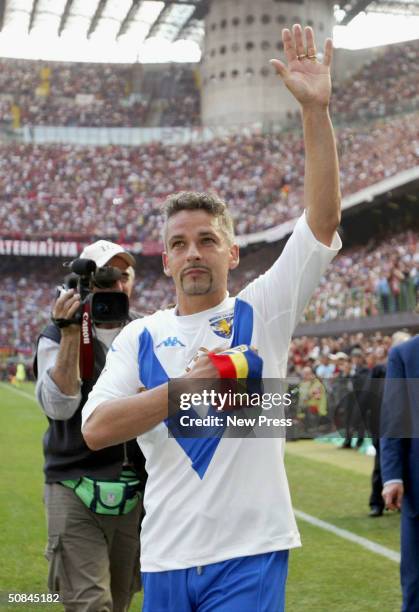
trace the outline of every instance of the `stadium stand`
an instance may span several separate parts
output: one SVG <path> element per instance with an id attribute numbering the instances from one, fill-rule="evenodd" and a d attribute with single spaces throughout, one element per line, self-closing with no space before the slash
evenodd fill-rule
<path id="1" fill-rule="evenodd" d="M 39 457 L 39 436 L 33 416 L 35 408 L 22 409 L 26 387 L 19 389 L 17 370 L 24 366 L 31 381 L 36 338 L 49 319 L 56 292 L 68 272 L 62 256 L 19 256 L 3 244 L 16 240 L 41 244 L 68 244 L 80 250 L 87 243 L 104 237 L 122 244 L 137 256 L 136 277 L 131 306 L 142 315 L 174 304 L 173 282 L 161 273 L 161 205 L 167 195 L 180 190 L 215 191 L 231 206 L 237 234 L 242 238 L 294 220 L 303 210 L 304 153 L 300 113 L 290 110 L 281 125 L 224 129 L 202 128 L 199 68 L 181 65 L 102 64 L 0 59 L 0 380 L 15 383 L 7 386 L 22 401 L 13 412 L 25 437 L 24 448 L 29 450 L 32 436 Z M 368 370 L 385 361 L 392 344 L 390 317 L 404 321 L 406 316 L 416 317 L 408 331 L 419 331 L 419 218 L 417 214 L 419 177 L 412 171 L 419 168 L 419 40 L 389 46 L 344 82 L 334 82 L 331 110 L 338 140 L 342 195 L 348 197 L 408 170 L 396 187 L 383 184 L 383 194 L 362 195 L 353 207 L 344 209 L 340 231 L 345 247 L 326 272 L 307 307 L 289 349 L 288 375 L 292 377 L 293 406 L 298 411 L 307 397 L 305 424 L 315 423 L 325 448 L 329 431 L 318 426 L 328 421 L 334 431 L 344 432 L 346 406 L 340 406 L 340 388 L 356 375 L 356 352 Z M 353 492 L 365 491 L 365 475 L 350 467 L 357 464 L 350 451 L 322 466 L 313 455 L 288 457 L 295 507 L 338 525 L 354 533 L 364 529 Z M 231 273 L 229 291 L 234 295 L 273 264 L 286 239 L 273 231 L 252 241 L 243 239 L 240 267 Z M 319 559 L 311 554 L 312 574 L 302 565 L 296 568 L 314 583 L 313 606 L 320 591 L 336 603 L 335 576 L 354 586 L 348 578 L 352 562 L 343 542 L 329 541 L 335 535 L 319 532 L 317 550 L 326 547 L 338 571 L 318 589 Z M 213 50 L 215 58 L 224 54 L 230 33 L 228 20 L 208 21 L 212 39 L 224 41 Z M 397 545 L 392 533 L 396 517 L 390 517 L 384 534 L 365 528 L 368 538 L 385 544 L 392 559 Z M 174 35 L 175 21 L 166 18 L 177 3 L 168 0 L 159 23 Z M 206 80 L 203 68 L 204 99 L 213 86 L 223 86 L 220 71 Z M 361 585 L 354 597 L 362 608 L 380 599 L 375 593 L 364 598 Z M 373 450 L 359 428 L 352 432 L 363 453 Z M 334 513 L 319 500 L 319 490 L 337 505 Z M 303 608 L 310 599 L 291 583 Z M 144 3 L 133 1 L 129 12 L 135 25 L 135 13 Z M 163 144 L 168 133 L 187 145 Z M 6 2 L 0 4 L 2 27 L 7 24 Z M 385 566 L 373 551 L 378 577 Z M 358 568 L 360 552 L 354 549 L 354 576 Z M 375 564 L 368 581 L 379 590 L 380 580 L 373 580 Z M 212 132 L 217 137 L 209 142 L 197 142 Z M 163 140 L 138 147 L 138 142 L 148 142 L 148 137 Z M 38 2 L 34 1 L 29 21 L 33 23 Z M 314 380 L 318 384 L 310 397 L 306 391 Z M 189 35 L 190 20 L 183 27 L 183 36 Z M 300 451 L 305 442 L 287 445 Z M 230 26 L 236 29 L 241 19 L 234 17 Z M 62 144 L 38 144 L 45 138 Z M 349 499 L 348 508 L 339 505 L 339 499 Z M 197 9 L 208 2 L 190 1 Z M 344 10 L 363 4 L 350 1 Z M 23 496 L 8 495 L 13 504 Z M 252 69 L 240 74 L 251 80 Z M 366 320 L 377 325 L 367 332 Z M 96 2 L 98 9 L 114 2 Z M 259 66 L 264 78 L 270 68 Z M 361 561 L 369 568 L 365 550 Z M 274 15 L 280 26 L 284 15 Z M 36 502 L 31 507 L 35 525 Z M 311 474 L 309 484 L 304 479 L 304 472 Z M 334 547 L 343 556 L 335 558 Z M 37 567 L 34 554 L 30 566 Z M 242 57 L 253 58 L 248 50 Z M 68 1 L 64 13 L 72 8 Z"/>
<path id="2" fill-rule="evenodd" d="M 415 233 L 408 231 L 397 235 L 373 249 L 368 245 L 349 251 L 337 258 L 317 289 L 305 314 L 305 320 L 317 322 L 339 318 L 358 318 L 364 316 L 373 316 L 378 314 L 414 310 L 416 303 L 416 293 L 419 286 L 419 244 Z"/>
<path id="3" fill-rule="evenodd" d="M 61 239 L 109 238 L 120 242 L 131 243 L 142 242 L 155 243 L 154 251 L 158 252 L 161 225 L 160 204 L 168 194 L 182 190 L 205 191 L 212 189 L 230 203 L 238 234 L 248 234 L 277 225 L 300 214 L 303 203 L 303 187 L 302 182 L 304 159 L 300 132 L 288 132 L 276 135 L 236 135 L 206 143 L 172 146 L 155 143 L 138 147 L 81 147 L 73 145 L 29 145 L 13 143 L 2 147 L 3 154 L 0 166 L 0 232 L 3 237 L 23 238 L 54 237 Z M 419 113 L 414 113 L 396 118 L 382 119 L 369 125 L 341 129 L 338 134 L 341 163 L 341 184 L 344 197 L 418 164 L 419 152 Z"/>
<path id="4" fill-rule="evenodd" d="M 162 109 L 159 125 L 168 127 L 177 126 L 193 126 L 201 124 L 199 89 L 198 91 L 195 74 L 192 70 L 180 69 L 175 70 L 172 65 L 164 75 L 158 89 L 159 93 L 154 97 L 157 97 Z"/>
<path id="5" fill-rule="evenodd" d="M 345 333 L 338 337 L 308 337 L 294 338 L 291 343 L 289 354 L 289 370 L 290 374 L 300 375 L 304 367 L 311 367 L 314 371 L 320 363 L 321 356 L 328 356 L 331 363 L 335 363 L 335 356 L 341 352 L 348 358 L 354 348 L 360 348 L 369 369 L 374 366 L 377 358 L 381 358 L 386 355 L 391 346 L 392 341 L 391 336 L 380 332 L 370 335 L 365 335 L 361 332 L 354 334 L 349 334 Z"/>
<path id="6" fill-rule="evenodd" d="M 167 194 L 183 189 L 202 191 L 212 188 L 230 203 L 239 236 L 273 227 L 302 213 L 303 159 L 301 132 L 292 130 L 278 134 L 233 135 L 210 142 L 177 146 L 155 143 L 139 147 L 83 147 L 72 145 L 31 145 L 14 142 L 3 146 L 0 167 L 0 235 L 4 238 L 77 240 L 80 244 L 94 238 L 108 238 L 152 252 L 159 250 L 161 220 L 160 205 Z M 0 122 L 4 125 L 110 126 L 145 126 L 152 116 L 156 126 L 191 126 L 200 124 L 199 88 L 192 68 L 172 65 L 148 70 L 142 75 L 140 92 L 132 65 L 46 62 L 4 59 L 0 61 Z M 419 41 L 390 46 L 381 57 L 364 65 L 359 72 L 335 88 L 333 110 L 337 122 L 346 126 L 338 130 L 342 193 L 346 196 L 419 164 L 419 113 L 402 114 L 417 106 L 419 86 Z M 352 247 L 337 258 L 305 311 L 304 320 L 311 323 L 356 318 L 416 309 L 419 278 L 417 232 L 404 229 L 386 239 Z M 56 259 L 51 278 L 51 260 L 25 258 L 11 269 L 7 258 L 1 260 L 4 281 L 0 293 L 0 347 L 17 348 L 29 356 L 37 333 L 47 319 L 55 287 L 63 278 Z M 157 258 L 147 258 L 147 273 L 140 267 L 137 273 L 135 306 L 142 313 L 174 301 L 171 284 L 162 276 Z M 263 272 L 275 256 L 276 247 L 264 247 L 246 256 L 239 272 L 232 275 L 231 292 L 237 293 L 242 286 Z M 312 346 L 318 340 L 297 339 L 294 346 Z M 335 351 L 336 340 L 321 339 L 330 344 Z"/>
<path id="7" fill-rule="evenodd" d="M 415 309 L 419 287 L 419 242 L 417 232 L 406 231 L 376 243 L 352 248 L 337 257 L 323 279 L 305 312 L 304 320 L 317 322 L 338 319 L 360 318 L 390 312 L 398 312 Z M 14 258 L 13 265 L 4 258 L 0 262 L 3 281 L 0 291 L 0 347 L 18 348 L 22 352 L 31 354 L 38 331 L 48 320 L 55 291 L 54 286 L 60 283 L 67 272 L 58 261 L 45 258 L 22 258 Z M 159 257 L 142 257 L 138 264 L 133 303 L 136 310 L 143 313 L 151 312 L 174 303 L 175 299 L 172 284 L 162 273 Z M 230 285 L 230 292 L 235 295 L 243 286 L 261 274 L 277 255 L 278 247 L 270 244 L 244 256 L 240 268 L 233 273 Z M 313 340 L 304 339 L 306 345 L 314 348 Z M 300 346 L 302 340 L 298 339 L 295 346 Z"/>
<path id="8" fill-rule="evenodd" d="M 148 125 L 150 116 L 159 118 L 152 124 L 170 127 L 177 126 L 194 126 L 200 124 L 200 99 L 198 83 L 193 68 L 173 65 L 156 68 L 145 73 L 140 86 L 136 84 L 135 72 L 139 65 L 118 64 L 98 64 L 2 59 L 0 63 L 0 122 L 4 125 L 35 125 L 132 127 Z M 335 86 L 332 109 L 339 124 L 397 114 L 417 108 L 419 96 L 419 44 L 417 40 L 399 45 L 390 45 L 383 54 L 367 63 L 355 74 L 343 83 Z"/>
<path id="9" fill-rule="evenodd" d="M 415 40 L 406 43 L 390 45 L 382 55 L 366 64 L 356 73 L 343 83 L 335 86 L 332 107 L 332 112 L 339 122 L 346 123 L 356 120 L 395 115 L 418 107 L 419 97 L 419 41 Z"/>
<path id="10" fill-rule="evenodd" d="M 45 62 L 28 60 L 15 60 L 1 59 L 0 64 L 0 123 L 5 126 L 44 125 L 91 127 L 133 127 L 146 126 L 152 109 L 159 109 L 158 117 L 162 126 L 193 125 L 200 123 L 200 109 L 199 94 L 193 70 L 173 65 L 163 70 L 151 71 L 138 80 L 135 74 L 138 69 L 135 65 Z"/>

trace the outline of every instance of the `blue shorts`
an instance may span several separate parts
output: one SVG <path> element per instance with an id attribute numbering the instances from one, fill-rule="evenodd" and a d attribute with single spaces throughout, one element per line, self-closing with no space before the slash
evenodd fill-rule
<path id="1" fill-rule="evenodd" d="M 283 612 L 285 608 L 285 589 L 288 567 L 288 550 L 242 557 L 200 567 L 160 572 L 143 572 L 144 599 L 143 612 Z"/>

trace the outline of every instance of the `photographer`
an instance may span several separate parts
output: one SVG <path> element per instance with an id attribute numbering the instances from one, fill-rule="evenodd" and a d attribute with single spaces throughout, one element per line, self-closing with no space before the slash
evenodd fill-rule
<path id="1" fill-rule="evenodd" d="M 34 367 L 37 378 L 36 395 L 50 423 L 44 438 L 45 472 L 45 501 L 48 529 L 46 556 L 49 562 L 48 588 L 60 594 L 66 610 L 78 612 L 126 611 L 134 592 L 140 588 L 139 567 L 139 525 L 142 512 L 141 494 L 145 484 L 144 458 L 135 440 L 95 452 L 87 447 L 81 434 L 81 411 L 104 366 L 107 351 L 125 323 L 135 318 L 128 310 L 127 299 L 132 293 L 135 259 L 120 246 L 101 239 L 85 248 L 80 259 L 73 262 L 73 271 L 77 272 L 78 284 L 76 289 L 62 290 L 53 307 L 52 322 L 40 333 Z M 117 321 L 98 322 L 94 312 L 107 312 Z M 91 364 L 91 374 L 85 374 L 89 360 Z M 90 321 L 85 311 L 91 311 Z"/>

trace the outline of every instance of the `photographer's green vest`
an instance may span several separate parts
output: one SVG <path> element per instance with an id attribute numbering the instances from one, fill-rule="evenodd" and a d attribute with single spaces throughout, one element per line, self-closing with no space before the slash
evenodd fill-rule
<path id="1" fill-rule="evenodd" d="M 45 461 L 44 470 L 46 483 L 60 483 L 74 489 L 76 493 L 91 510 L 98 513 L 119 515 L 130 511 L 136 504 L 144 489 L 147 476 L 145 469 L 145 460 L 135 440 L 98 451 L 93 451 L 88 448 L 81 433 L 81 411 L 105 364 L 106 354 L 100 342 L 94 337 L 93 342 L 94 358 L 94 372 L 92 380 L 82 381 L 80 406 L 69 420 L 55 420 L 48 417 L 49 427 L 44 436 L 43 443 Z M 50 339 L 59 344 L 61 339 L 61 332 L 55 324 L 49 324 L 41 333 L 37 341 L 42 337 Z M 34 368 L 35 378 L 37 375 L 37 358 L 35 355 Z M 125 468 L 128 463 L 129 469 Z"/>

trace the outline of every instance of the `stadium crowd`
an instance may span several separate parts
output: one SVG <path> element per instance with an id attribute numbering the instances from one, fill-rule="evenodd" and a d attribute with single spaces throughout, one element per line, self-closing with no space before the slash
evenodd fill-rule
<path id="1" fill-rule="evenodd" d="M 354 349 L 360 349 L 365 362 L 366 367 L 371 368 L 376 364 L 378 359 L 385 357 L 391 347 L 392 341 L 391 335 L 387 335 L 380 332 L 370 335 L 361 333 L 349 334 L 345 333 L 337 337 L 324 337 L 304 336 L 293 339 L 290 346 L 289 355 L 289 374 L 294 375 L 302 375 L 304 368 L 309 367 L 319 378 L 327 378 L 337 374 L 345 362 L 350 361 L 350 356 Z M 321 369 L 316 371 L 321 364 L 329 366 L 328 373 L 324 374 Z"/>
<path id="2" fill-rule="evenodd" d="M 196 73 L 194 71 L 186 69 L 175 69 L 172 65 L 165 73 L 158 87 L 159 95 L 162 99 L 162 113 L 160 119 L 160 126 L 195 126 L 201 124 L 200 105 L 200 99 Z"/>
<path id="3" fill-rule="evenodd" d="M 182 190 L 203 191 L 214 190 L 231 205 L 238 234 L 246 234 L 272 227 L 300 214 L 303 202 L 303 178 L 304 160 L 302 139 L 299 133 L 290 132 L 280 135 L 235 135 L 208 143 L 176 146 L 157 143 L 136 147 L 83 147 L 72 145 L 30 145 L 13 143 L 4 146 L 0 167 L 0 231 L 3 236 L 18 238 L 57 237 L 61 239 L 106 238 L 122 243 L 159 242 L 161 222 L 160 205 L 168 194 Z M 341 183 L 343 195 L 348 195 L 399 172 L 416 166 L 419 158 L 419 113 L 393 119 L 381 120 L 367 127 L 345 128 L 337 132 L 341 162 Z"/>
<path id="4" fill-rule="evenodd" d="M 335 85 L 332 101 L 332 112 L 339 122 L 346 123 L 356 120 L 398 114 L 418 107 L 419 101 L 419 39 L 389 46 L 384 53 L 373 60 L 364 64 L 362 68 L 343 83 Z"/>
<path id="5" fill-rule="evenodd" d="M 15 95 L 34 95 L 38 89 L 43 87 L 48 90 L 45 94 L 52 93 L 60 98 L 68 98 L 78 94 L 93 94 L 103 98 L 114 99 L 118 96 L 125 96 L 130 92 L 131 82 L 132 64 L 109 64 L 58 62 L 47 62 L 35 60 L 7 59 L 3 58 L 0 63 L 0 92 Z"/>
<path id="6" fill-rule="evenodd" d="M 0 64 L 0 124 L 39 125 L 133 127 L 146 125 L 149 108 L 152 100 L 160 100 L 160 126 L 187 126 L 200 124 L 200 96 L 194 72 L 191 68 L 171 66 L 164 68 L 145 78 L 140 88 L 134 86 L 134 74 L 139 65 L 47 62 L 29 60 L 1 59 Z M 419 44 L 417 40 L 388 47 L 383 54 L 367 63 L 358 71 L 344 82 L 335 86 L 332 103 L 334 117 L 341 123 L 396 114 L 417 108 L 419 97 Z M 130 96 L 134 91 L 141 96 L 141 100 Z"/>
<path id="7" fill-rule="evenodd" d="M 417 234 L 410 230 L 395 236 L 373 249 L 368 245 L 347 251 L 336 259 L 322 280 L 305 312 L 305 320 L 317 322 L 343 318 L 355 318 L 399 311 L 414 310 L 416 303 L 416 295 L 419 288 L 419 243 Z"/>
<path id="8" fill-rule="evenodd" d="M 344 318 L 355 318 L 408 310 L 415 310 L 419 288 L 419 241 L 417 233 L 409 230 L 372 244 L 347 249 L 334 260 L 306 309 L 303 320 L 318 322 Z M 14 258 L 13 270 L 4 257 L 0 262 L 3 281 L 0 290 L 0 347 L 17 345 L 24 351 L 31 353 L 38 332 L 48 320 L 55 291 L 54 287 L 62 282 L 68 271 L 55 261 L 32 258 Z M 161 273 L 159 257 L 143 258 L 138 265 L 132 305 L 140 313 L 146 314 L 175 303 L 175 298 L 172 283 Z M 231 276 L 229 289 L 232 295 L 236 294 L 249 282 L 261 274 L 277 257 L 277 247 L 270 245 L 243 256 L 240 267 Z"/>
<path id="9" fill-rule="evenodd" d="M 139 70 L 137 65 L 45 62 L 28 60 L 2 59 L 0 63 L 0 124 L 17 126 L 30 125 L 77 126 L 82 127 L 138 127 L 147 125 L 147 116 L 154 100 L 160 100 L 162 108 L 161 124 L 167 126 L 194 125 L 200 122 L 200 110 L 199 95 L 192 70 L 173 65 L 165 71 L 145 76 L 141 85 L 135 86 L 136 80 L 134 73 Z"/>
<path id="10" fill-rule="evenodd" d="M 98 99 L 94 98 L 77 104 L 73 99 L 60 100 L 56 99 L 47 102 L 40 100 L 24 100 L 23 106 L 19 106 L 19 120 L 22 125 L 46 125 L 92 127 L 100 127 L 104 126 L 113 127 L 136 127 L 144 125 L 148 111 L 148 104 L 143 101 L 133 101 L 124 105 L 108 99 Z"/>
<path id="11" fill-rule="evenodd" d="M 405 331 L 401 330 L 391 335 L 380 333 L 365 336 L 363 333 L 345 334 L 339 337 L 303 337 L 294 339 L 290 345 L 288 366 L 292 393 L 294 399 L 291 416 L 295 419 L 292 438 L 327 436 L 324 440 L 340 443 L 336 433 L 340 433 L 343 438 L 339 445 L 343 449 L 364 448 L 366 452 L 373 451 L 370 440 L 365 444 L 365 437 L 371 437 L 376 451 L 379 447 L 379 414 L 388 353 L 391 347 L 407 340 L 411 335 Z M 371 517 L 377 517 L 382 515 L 384 507 L 381 496 L 382 484 L 379 475 L 379 466 L 376 462 L 374 470 L 373 485 L 370 499 Z"/>

